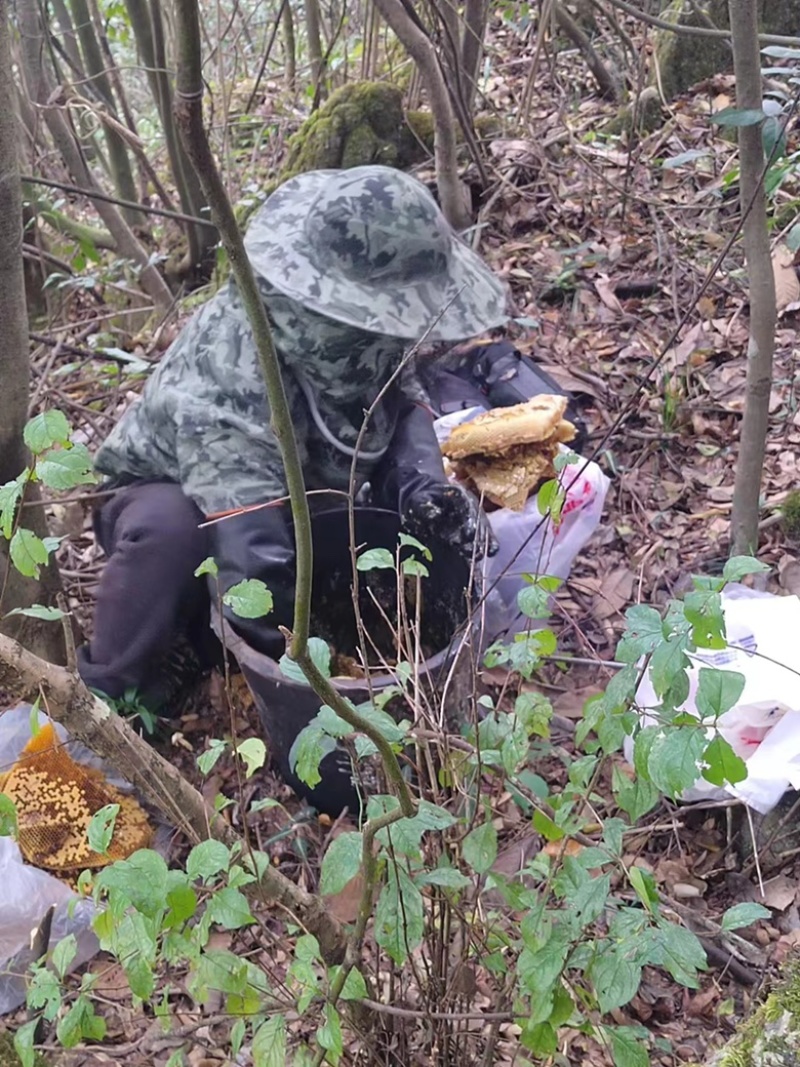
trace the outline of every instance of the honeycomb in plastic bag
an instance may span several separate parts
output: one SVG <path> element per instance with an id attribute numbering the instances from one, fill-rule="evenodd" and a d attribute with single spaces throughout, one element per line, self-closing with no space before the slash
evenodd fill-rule
<path id="1" fill-rule="evenodd" d="M 88 868 L 99 868 L 126 857 L 151 843 L 152 830 L 146 814 L 136 801 L 111 786 L 100 772 L 86 767 L 71 758 L 58 738 L 52 725 L 48 723 L 29 741 L 17 762 L 6 775 L 0 777 L 0 789 L 15 803 L 18 820 L 18 844 L 25 861 L 34 866 L 67 876 Z M 92 851 L 87 838 L 89 822 L 99 810 L 109 804 L 120 804 L 111 843 L 106 855 Z"/>

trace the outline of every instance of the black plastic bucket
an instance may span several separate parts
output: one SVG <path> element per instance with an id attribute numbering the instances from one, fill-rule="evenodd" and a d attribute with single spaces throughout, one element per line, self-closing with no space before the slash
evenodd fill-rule
<path id="1" fill-rule="evenodd" d="M 235 657 L 251 690 L 271 754 L 281 774 L 295 791 L 320 811 L 336 816 L 346 807 L 355 814 L 359 809 L 358 795 L 352 781 L 352 766 L 348 752 L 340 746 L 325 756 L 320 766 L 321 782 L 312 790 L 295 775 L 289 759 L 298 734 L 317 716 L 321 702 L 309 685 L 288 679 L 274 660 L 252 649 L 225 623 L 226 645 Z M 433 687 L 442 686 L 458 651 L 458 635 L 463 633 L 469 617 L 470 568 L 466 561 L 453 547 L 431 536 L 427 544 L 433 559 L 424 561 L 430 575 L 422 579 L 421 643 L 424 653 L 419 672 Z M 358 645 L 351 590 L 352 568 L 346 509 L 312 513 L 314 555 L 311 635 L 323 638 L 341 654 L 354 656 Z M 370 587 L 390 616 L 396 596 L 395 571 L 384 569 L 359 574 L 359 602 L 365 629 L 379 643 L 392 633 L 369 593 Z M 400 530 L 399 516 L 390 511 L 357 507 L 355 514 L 356 545 L 365 549 L 384 548 L 395 554 Z M 356 705 L 370 699 L 366 679 L 334 678 L 333 683 L 341 693 Z M 397 682 L 391 674 L 370 673 L 373 695 Z M 404 548 L 401 558 L 413 555 L 421 559 L 419 550 Z M 293 620 L 269 618 L 271 623 L 290 627 Z"/>

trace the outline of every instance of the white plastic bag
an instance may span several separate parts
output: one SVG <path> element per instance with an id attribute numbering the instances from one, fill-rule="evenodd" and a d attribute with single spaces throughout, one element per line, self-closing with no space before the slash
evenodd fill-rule
<path id="1" fill-rule="evenodd" d="M 732 584 L 723 592 L 722 601 L 728 647 L 721 651 L 702 650 L 690 656 L 693 665 L 688 672 L 690 691 L 682 710 L 697 715 L 696 696 L 700 668 L 709 667 L 742 673 L 746 681 L 739 703 L 719 719 L 719 732 L 747 764 L 747 779 L 733 786 L 717 787 L 700 777 L 680 798 L 687 802 L 736 796 L 764 815 L 775 806 L 788 788 L 800 789 L 800 655 L 796 639 L 800 628 L 800 599 L 794 596 L 780 597 Z M 635 694 L 643 726 L 658 721 L 647 709 L 657 709 L 659 702 L 647 672 Z M 632 763 L 633 741 L 626 739 L 625 756 Z"/>
<path id="2" fill-rule="evenodd" d="M 90 925 L 94 914 L 94 904 L 89 900 L 80 898 L 63 882 L 44 871 L 26 864 L 15 841 L 7 837 L 0 838 L 0 1014 L 8 1013 L 24 1003 L 26 996 L 25 974 L 32 959 L 30 940 L 51 906 L 55 905 L 50 941 L 52 947 L 69 934 L 75 934 L 78 951 L 71 967 L 76 968 L 93 957 L 100 947 Z M 0 766 L 8 768 L 18 759 L 31 736 L 31 705 L 23 704 L 0 713 Z M 70 755 L 81 762 L 96 767 L 101 763 L 85 746 L 70 742 Z M 57 723 L 54 728 L 62 742 L 68 735 Z M 41 712 L 38 718 L 42 726 L 48 721 Z"/>
<path id="3" fill-rule="evenodd" d="M 499 545 L 498 553 L 484 562 L 484 576 L 488 593 L 484 610 L 485 634 L 489 641 L 510 637 L 531 627 L 531 621 L 518 610 L 517 595 L 526 584 L 525 576 L 553 576 L 563 580 L 568 577 L 576 557 L 589 540 L 599 524 L 610 481 L 596 463 L 578 458 L 578 462 L 565 467 L 558 478 L 566 491 L 560 521 L 557 525 L 539 511 L 538 496 L 532 496 L 520 512 L 502 509 L 490 512 L 487 516 Z M 484 409 L 477 407 L 443 416 L 435 421 L 435 428 L 440 445 L 445 442 L 455 427 L 483 413 Z"/>

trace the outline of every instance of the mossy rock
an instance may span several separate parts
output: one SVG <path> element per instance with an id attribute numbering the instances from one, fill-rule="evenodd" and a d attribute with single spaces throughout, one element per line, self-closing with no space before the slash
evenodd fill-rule
<path id="1" fill-rule="evenodd" d="M 639 96 L 638 101 L 625 105 L 604 127 L 605 132 L 612 135 L 620 135 L 624 133 L 630 137 L 635 138 L 648 135 L 663 125 L 664 115 L 658 90 L 651 86 L 647 86 Z"/>
<path id="2" fill-rule="evenodd" d="M 667 100 L 671 100 L 685 92 L 694 85 L 719 73 L 727 73 L 733 70 L 732 52 L 727 41 L 705 37 L 680 35 L 659 28 L 655 34 L 654 68 L 651 74 L 651 83 L 657 85 Z M 661 18 L 678 25 L 708 27 L 708 18 L 718 29 L 729 29 L 728 0 L 707 0 L 695 10 L 692 0 L 673 0 L 661 13 Z M 794 36 L 800 16 L 800 0 L 757 0 L 760 32 Z"/>
<path id="3" fill-rule="evenodd" d="M 707 1067 L 795 1067 L 800 1061 L 800 964 L 795 959 L 786 968 L 782 982 L 738 1029 L 736 1036 L 722 1049 L 710 1058 Z"/>
<path id="4" fill-rule="evenodd" d="M 372 164 L 400 167 L 400 145 L 405 125 L 401 90 L 386 83 L 360 82 L 346 85 L 334 92 L 326 103 L 312 115 L 289 141 L 287 159 L 281 174 L 281 182 L 300 173 L 320 169 L 339 169 Z"/>

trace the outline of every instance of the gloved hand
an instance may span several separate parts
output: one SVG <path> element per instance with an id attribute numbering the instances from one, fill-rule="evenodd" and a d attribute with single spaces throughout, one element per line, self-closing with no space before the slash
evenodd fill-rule
<path id="1" fill-rule="evenodd" d="M 213 555 L 218 567 L 217 581 L 223 596 L 232 586 L 245 579 L 260 579 L 273 595 L 273 609 L 267 616 L 253 619 L 243 618 L 226 605 L 223 609 L 226 621 L 254 649 L 274 659 L 279 659 L 285 651 L 285 640 L 278 627 L 292 625 L 295 581 L 295 548 L 292 534 L 287 522 L 288 509 L 281 504 L 248 512 L 220 521 L 211 527 Z"/>
<path id="2" fill-rule="evenodd" d="M 387 454 L 371 479 L 374 485 L 373 503 L 399 512 L 406 530 L 424 544 L 433 537 L 455 544 L 469 560 L 476 544 L 479 558 L 484 552 L 493 556 L 498 547 L 485 516 L 476 499 L 463 488 L 450 482 L 445 475 L 441 452 L 434 430 L 432 415 L 422 406 L 409 404 L 402 414 Z"/>
<path id="3" fill-rule="evenodd" d="M 490 525 L 477 499 L 461 486 L 447 482 L 443 483 L 433 483 L 409 495 L 400 501 L 400 513 L 404 528 L 424 544 L 426 535 L 435 532 L 437 539 L 450 543 L 467 558 L 495 555 L 499 547 Z"/>

